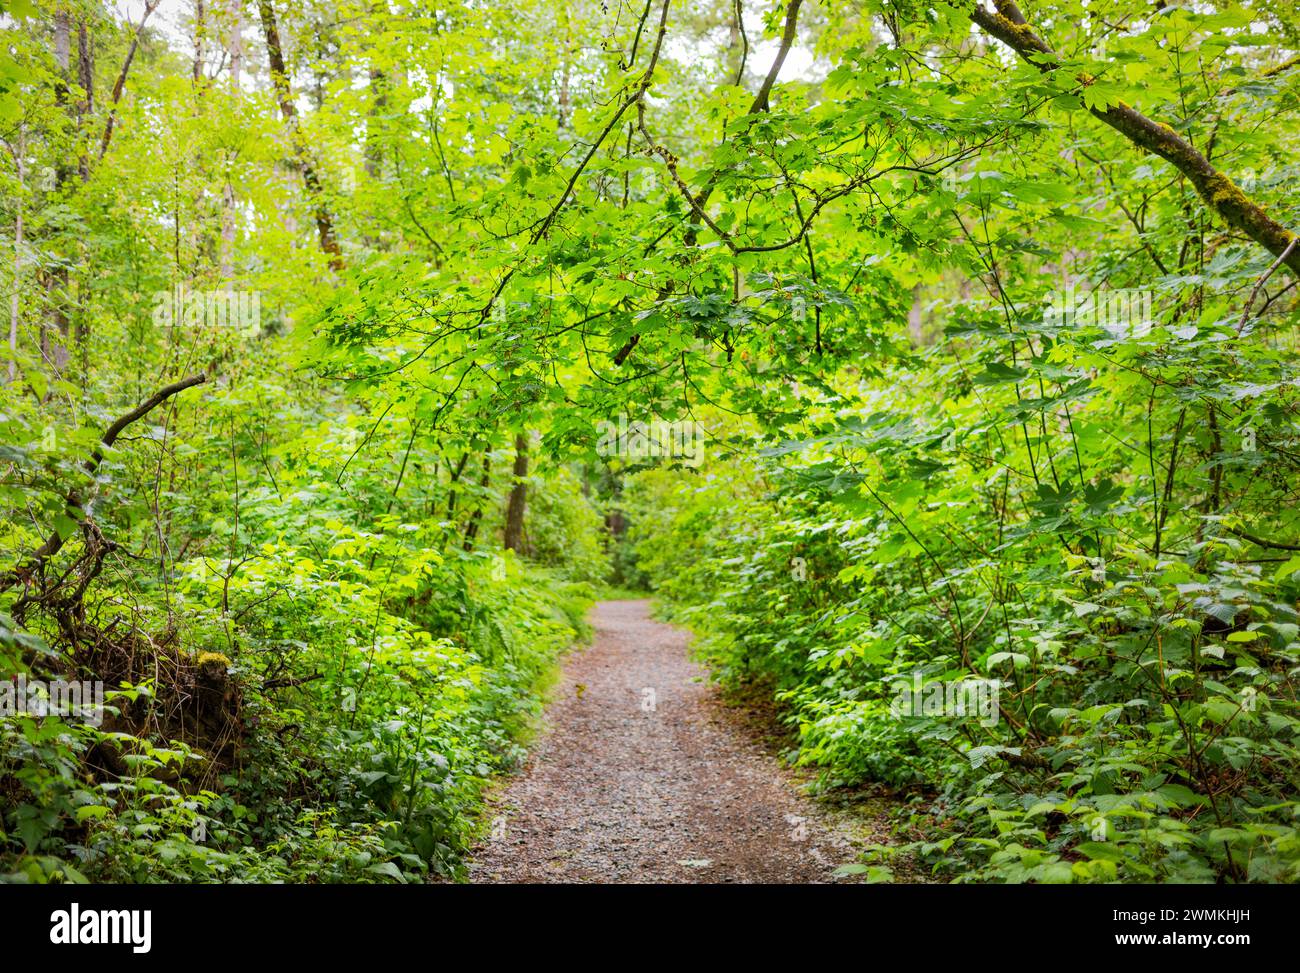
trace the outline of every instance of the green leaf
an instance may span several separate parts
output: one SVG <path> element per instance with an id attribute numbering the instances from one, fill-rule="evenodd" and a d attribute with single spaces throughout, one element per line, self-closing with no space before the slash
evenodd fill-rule
<path id="1" fill-rule="evenodd" d="M 367 869 L 369 873 L 390 878 L 402 884 L 406 884 L 407 880 L 405 875 L 392 861 L 369 865 Z"/>

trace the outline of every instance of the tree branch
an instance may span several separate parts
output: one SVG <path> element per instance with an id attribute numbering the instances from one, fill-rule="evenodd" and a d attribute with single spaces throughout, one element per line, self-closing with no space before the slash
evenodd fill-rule
<path id="1" fill-rule="evenodd" d="M 798 13 L 803 0 L 791 0 L 787 8 L 785 21 L 781 43 L 770 69 L 752 103 L 749 114 L 768 110 L 769 96 L 795 38 L 796 34 Z"/>
<path id="2" fill-rule="evenodd" d="M 116 113 L 133 60 L 138 49 L 146 22 L 157 7 L 160 0 L 146 0 L 142 19 L 133 36 L 122 66 L 112 90 L 109 114 L 101 140 L 99 159 L 103 159 L 109 146 L 114 128 Z"/>
<path id="3" fill-rule="evenodd" d="M 1158 123 L 1122 102 L 1105 108 L 1088 107 L 1090 113 L 1117 131 L 1138 147 L 1167 161 L 1186 177 L 1209 208 L 1230 226 L 1242 232 L 1285 262 L 1290 269 L 1300 277 L 1300 251 L 1290 247 L 1296 236 L 1271 217 L 1227 176 L 1218 170 L 1188 141 L 1167 125 Z M 1028 25 L 1013 0 L 996 0 L 997 13 L 977 5 L 970 14 L 971 20 L 1047 75 L 1057 70 L 1059 58 L 1052 48 Z"/>
<path id="4" fill-rule="evenodd" d="M 115 420 L 101 437 L 100 443 L 82 466 L 92 478 L 103 459 L 106 451 L 112 447 L 121 433 L 126 427 L 142 418 L 171 397 L 189 388 L 206 382 L 206 374 L 200 373 L 164 387 L 134 409 Z M 32 555 L 27 563 L 0 577 L 0 593 L 17 583 L 31 577 L 33 573 L 38 572 L 45 562 L 61 550 L 65 539 L 56 528 Z M 65 496 L 65 508 L 68 516 L 79 520 L 84 500 L 78 490 L 74 487 Z"/>

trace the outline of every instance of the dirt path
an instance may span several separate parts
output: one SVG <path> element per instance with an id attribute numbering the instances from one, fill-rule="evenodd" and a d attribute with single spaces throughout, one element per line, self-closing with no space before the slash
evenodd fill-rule
<path id="1" fill-rule="evenodd" d="M 832 881 L 830 871 L 854 857 L 847 824 L 838 823 L 796 790 L 792 777 L 717 698 L 702 668 L 687 658 L 687 633 L 648 618 L 648 601 L 599 602 L 592 617 L 596 635 L 591 646 L 570 656 L 547 711 L 547 727 L 536 742 L 527 767 L 498 794 L 492 837 L 478 850 L 470 875 L 474 882 L 745 882 L 800 883 Z"/>

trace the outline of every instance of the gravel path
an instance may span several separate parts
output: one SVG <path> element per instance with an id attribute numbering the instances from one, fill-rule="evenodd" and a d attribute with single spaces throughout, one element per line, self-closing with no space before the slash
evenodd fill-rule
<path id="1" fill-rule="evenodd" d="M 794 780 L 738 716 L 719 701 L 703 669 L 687 658 L 687 633 L 650 619 L 648 601 L 600 602 L 593 611 L 593 644 L 569 657 L 547 713 L 547 727 L 534 745 L 527 767 L 497 794 L 491 837 L 477 850 L 470 874 L 474 882 L 712 883 L 717 882 L 806 883 L 832 881 L 830 870 L 854 858 L 850 830 L 797 791 Z"/>

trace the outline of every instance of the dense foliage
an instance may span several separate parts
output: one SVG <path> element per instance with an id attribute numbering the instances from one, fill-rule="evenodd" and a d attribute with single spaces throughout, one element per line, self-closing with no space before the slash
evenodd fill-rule
<path id="1" fill-rule="evenodd" d="M 896 866 L 962 881 L 1293 881 L 1300 877 L 1298 394 L 1296 336 L 1297 19 L 1289 5 L 1262 0 L 1178 6 L 1109 0 L 1057 4 L 672 0 L 600 3 L 269 0 L 131 5 L 129 21 L 103 0 L 7 2 L 0 65 L 0 214 L 10 334 L 0 416 L 0 674 L 104 681 L 112 698 L 102 726 L 59 715 L 0 714 L 0 874 L 16 879 L 365 881 L 461 874 L 488 777 L 517 763 L 525 720 L 600 583 L 651 584 L 670 613 L 694 626 L 719 679 L 771 690 L 827 786 L 883 785 L 901 797 L 897 841 L 853 869 L 884 880 Z M 929 690 L 975 680 L 998 691 L 994 712 L 900 711 L 899 683 Z"/>

